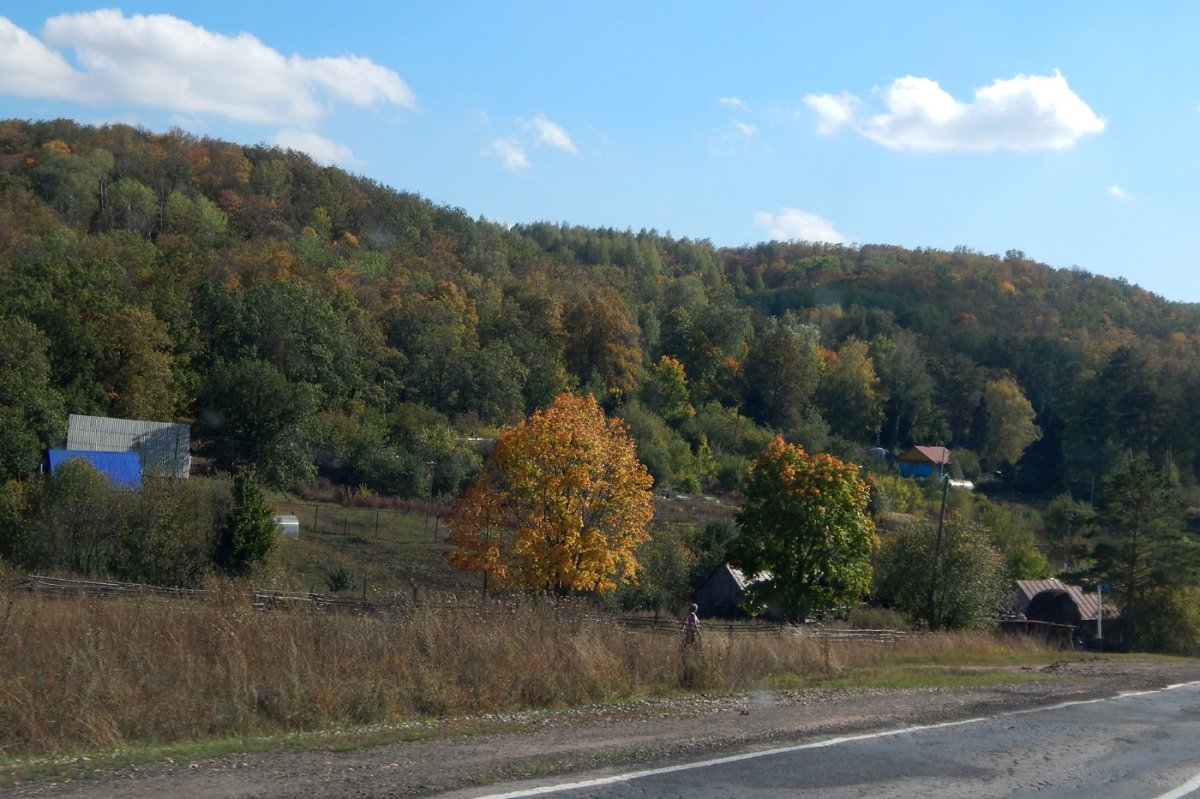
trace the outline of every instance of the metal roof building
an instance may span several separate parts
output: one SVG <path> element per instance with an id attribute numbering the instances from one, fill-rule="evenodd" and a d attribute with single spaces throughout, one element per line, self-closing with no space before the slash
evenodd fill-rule
<path id="1" fill-rule="evenodd" d="M 66 450 L 76 451 L 115 452 L 135 452 L 140 460 L 142 473 L 147 476 L 178 478 L 187 478 L 190 470 L 190 428 L 184 424 L 121 419 L 71 414 L 68 419 Z"/>
<path id="2" fill-rule="evenodd" d="M 1029 618 L 1066 623 L 1060 618 L 1040 618 L 1046 615 L 1063 616 L 1063 608 L 1073 608 L 1072 616 L 1077 616 L 1077 622 L 1094 622 L 1100 615 L 1100 602 L 1095 592 L 1086 592 L 1077 586 L 1067 584 L 1057 579 L 1040 580 L 1017 580 L 1015 590 L 1015 611 Z M 1119 610 L 1108 602 L 1104 602 L 1103 619 L 1119 617 Z"/>
<path id="3" fill-rule="evenodd" d="M 947 466 L 951 463 L 951 454 L 949 449 L 939 446 L 914 446 L 896 458 L 897 466 L 902 476 L 909 477 L 928 477 L 935 474 L 940 477 L 945 475 Z"/>

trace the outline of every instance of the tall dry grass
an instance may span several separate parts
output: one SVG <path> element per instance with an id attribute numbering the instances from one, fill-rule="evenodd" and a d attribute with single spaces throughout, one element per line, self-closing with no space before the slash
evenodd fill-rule
<path id="1" fill-rule="evenodd" d="M 839 645 L 779 636 L 708 636 L 703 658 L 684 658 L 674 636 L 627 630 L 599 619 L 582 605 L 530 601 L 422 608 L 370 616 L 343 615 L 317 609 L 255 610 L 234 586 L 224 586 L 202 601 L 54 598 L 0 588 L 0 755 L 45 754 L 129 745 L 331 728 L 429 717 L 551 707 L 671 693 L 683 689 L 733 690 L 754 687 L 782 674 L 809 678 L 894 657 L 898 648 L 865 644 Z"/>

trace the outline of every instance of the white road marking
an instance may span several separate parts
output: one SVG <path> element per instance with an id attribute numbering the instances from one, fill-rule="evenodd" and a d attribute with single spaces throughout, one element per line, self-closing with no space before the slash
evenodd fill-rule
<path id="1" fill-rule="evenodd" d="M 1175 789 L 1163 794 L 1153 799 L 1181 799 L 1200 788 L 1200 774 L 1196 774 L 1192 779 Z"/>
<path id="2" fill-rule="evenodd" d="M 586 780 L 538 787 L 479 797 L 475 799 L 522 799 L 556 792 L 603 786 L 684 771 L 746 761 L 758 758 L 824 748 L 852 742 L 889 737 L 912 733 L 967 725 L 995 719 L 1060 709 L 1159 693 L 1185 687 L 1200 685 L 1200 682 L 1173 684 L 1160 690 L 1131 692 L 1108 698 L 1064 702 L 1057 705 L 1004 712 L 996 715 L 928 725 L 921 725 L 879 732 L 845 736 L 815 742 L 746 753 L 683 764 L 631 772 Z M 1200 787 L 1200 773 L 1190 781 L 1168 793 L 1152 799 L 1180 799 Z"/>

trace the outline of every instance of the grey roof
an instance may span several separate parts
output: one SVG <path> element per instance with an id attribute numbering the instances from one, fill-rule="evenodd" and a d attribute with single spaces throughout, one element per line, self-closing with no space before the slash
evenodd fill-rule
<path id="1" fill-rule="evenodd" d="M 753 584 L 771 579 L 771 574 L 767 571 L 762 571 L 750 578 L 746 576 L 742 570 L 725 564 L 725 567 L 730 573 L 738 587 L 743 590 Z"/>
<path id="2" fill-rule="evenodd" d="M 145 475 L 165 477 L 187 478 L 190 470 L 190 427 L 176 423 L 121 419 L 71 414 L 68 419 L 68 425 L 66 449 L 109 452 L 137 452 Z"/>

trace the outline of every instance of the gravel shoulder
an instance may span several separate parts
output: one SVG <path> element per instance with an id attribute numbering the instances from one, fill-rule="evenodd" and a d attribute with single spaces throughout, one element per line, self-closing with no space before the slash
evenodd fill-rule
<path id="1" fill-rule="evenodd" d="M 20 783 L 7 789 L 13 797 L 178 797 L 182 799 L 251 798 L 364 799 L 370 797 L 426 797 L 452 793 L 467 797 L 471 787 L 525 780 L 532 777 L 669 763 L 847 734 L 964 719 L 1074 700 L 1091 699 L 1200 680 L 1200 661 L 1090 657 L 1075 657 L 1051 664 L 1023 667 L 1049 679 L 988 688 L 858 691 L 819 689 L 634 702 L 537 714 L 498 715 L 417 725 L 407 731 L 415 740 L 340 751 L 305 749 L 230 755 L 192 762 L 161 762 L 113 771 L 97 771 L 78 781 L 43 780 Z"/>

